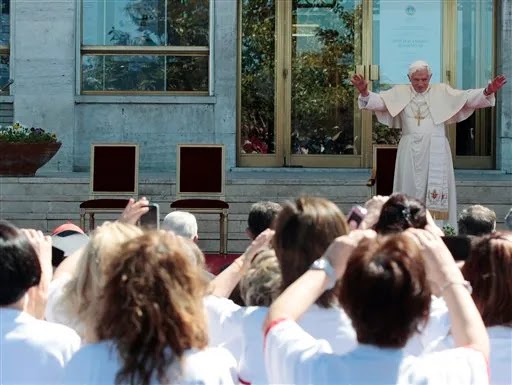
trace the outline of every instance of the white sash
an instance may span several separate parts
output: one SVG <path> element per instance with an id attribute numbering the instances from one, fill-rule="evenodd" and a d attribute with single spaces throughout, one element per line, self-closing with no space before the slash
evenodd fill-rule
<path id="1" fill-rule="evenodd" d="M 434 219 L 448 219 L 448 204 L 449 200 L 448 181 L 448 173 L 445 148 L 445 137 L 441 136 L 432 136 L 430 147 L 429 169 L 426 199 L 426 206 L 432 215 Z"/>

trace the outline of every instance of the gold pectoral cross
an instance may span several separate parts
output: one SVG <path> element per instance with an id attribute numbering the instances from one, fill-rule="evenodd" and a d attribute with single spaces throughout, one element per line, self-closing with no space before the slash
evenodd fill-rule
<path id="1" fill-rule="evenodd" d="M 417 124 L 418 126 L 420 125 L 420 121 L 426 118 L 423 116 L 421 116 L 421 112 L 419 106 L 417 112 L 417 114 L 413 117 L 417 120 Z"/>

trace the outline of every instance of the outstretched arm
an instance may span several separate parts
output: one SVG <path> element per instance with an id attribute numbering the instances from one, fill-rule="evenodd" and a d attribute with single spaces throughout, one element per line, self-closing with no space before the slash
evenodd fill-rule
<path id="1" fill-rule="evenodd" d="M 354 86 L 360 93 L 358 100 L 358 105 L 360 109 L 365 109 L 373 111 L 386 111 L 387 109 L 382 99 L 379 95 L 369 91 L 368 88 L 368 82 L 363 75 L 356 74 L 351 77 L 351 82 Z"/>
<path id="2" fill-rule="evenodd" d="M 488 96 L 495 93 L 500 89 L 507 83 L 507 78 L 503 75 L 499 75 L 492 80 L 484 90 L 484 95 Z"/>
<path id="3" fill-rule="evenodd" d="M 465 107 L 476 109 L 477 108 L 482 108 L 494 106 L 495 101 L 494 94 L 506 84 L 507 80 L 504 75 L 499 75 L 490 82 L 483 90 L 481 89 L 468 90 L 469 94 Z"/>

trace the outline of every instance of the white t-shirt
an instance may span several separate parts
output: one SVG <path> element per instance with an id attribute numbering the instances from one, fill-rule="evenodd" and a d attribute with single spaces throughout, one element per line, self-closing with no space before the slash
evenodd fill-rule
<path id="1" fill-rule="evenodd" d="M 270 383 L 283 384 L 366 384 L 428 384 L 459 385 L 466 384 L 483 385 L 488 383 L 487 366 L 483 354 L 470 348 L 459 348 L 423 355 L 419 357 L 407 356 L 402 349 L 386 349 L 361 344 L 352 351 L 343 355 L 332 353 L 325 341 L 316 340 L 293 321 L 285 320 L 272 326 L 267 334 L 264 354 L 267 373 Z"/>
<path id="2" fill-rule="evenodd" d="M 490 343 L 490 360 L 489 364 L 490 370 L 490 380 L 493 385 L 508 385 L 512 384 L 512 327 L 502 326 L 487 327 Z M 454 344 L 453 338 L 450 334 L 436 344 L 432 349 L 432 351 L 444 351 L 442 350 L 453 348 Z"/>
<path id="3" fill-rule="evenodd" d="M 70 359 L 72 355 L 80 346 L 80 337 L 72 330 L 64 326 L 36 319 L 27 313 L 15 309 L 0 307 L 0 381 L 1 385 L 16 384 L 61 384 L 64 366 Z"/>
<path id="4" fill-rule="evenodd" d="M 110 341 L 103 341 L 98 343 L 85 345 L 75 354 L 65 369 L 64 384 L 103 385 L 115 384 L 115 377 L 121 366 L 118 354 Z M 233 357 L 226 350 L 218 348 L 208 348 L 203 350 L 190 350 L 184 353 L 181 379 L 170 377 L 170 383 L 177 384 L 226 385 L 235 384 L 237 379 L 236 370 L 236 363 Z M 169 373 L 175 373 L 179 361 L 177 359 L 169 369 Z M 150 383 L 160 385 L 155 376 Z"/>
<path id="5" fill-rule="evenodd" d="M 431 347 L 436 345 L 449 334 L 451 324 L 446 303 L 442 297 L 431 296 L 432 298 L 429 313 L 429 318 L 426 324 L 420 327 L 420 331 L 414 334 L 408 341 L 404 348 L 405 354 L 417 356 L 427 351 L 431 350 Z"/>
<path id="6" fill-rule="evenodd" d="M 208 315 L 210 338 L 210 346 L 220 345 L 229 348 L 235 346 L 241 353 L 237 358 L 239 362 L 239 378 L 242 383 L 261 384 L 269 383 L 266 375 L 263 354 L 263 323 L 268 311 L 267 307 L 241 307 L 227 299 L 208 295 L 204 302 Z M 342 354 L 353 350 L 357 344 L 355 332 L 352 327 L 350 319 L 342 309 L 337 307 L 323 308 L 313 304 L 298 322 L 301 326 L 317 339 L 325 340 L 330 349 L 338 354 Z"/>

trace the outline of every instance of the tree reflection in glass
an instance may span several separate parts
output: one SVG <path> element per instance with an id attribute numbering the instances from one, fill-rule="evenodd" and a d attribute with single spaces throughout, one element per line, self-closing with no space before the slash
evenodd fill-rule
<path id="1" fill-rule="evenodd" d="M 97 52 L 85 52 L 82 57 L 82 91 L 119 91 L 123 92 L 136 91 L 153 92 L 196 91 L 204 94 L 208 93 L 209 59 L 209 0 L 83 0 L 82 16 L 83 34 L 82 32 L 83 47 L 106 46 L 115 47 L 114 52 L 103 55 Z M 137 47 L 159 47 L 163 49 L 149 53 L 137 52 Z M 132 49 L 129 54 L 124 52 L 125 47 Z M 166 47 L 173 47 L 172 55 Z M 186 46 L 188 50 L 179 51 Z"/>
<path id="2" fill-rule="evenodd" d="M 292 69 L 292 105 L 291 152 L 297 154 L 357 154 L 359 145 L 357 138 L 354 133 L 354 92 L 349 80 L 349 71 L 353 71 L 355 63 L 355 33 L 360 29 L 361 5 L 358 1 L 326 0 L 321 1 L 303 0 L 293 0 Z"/>
<path id="3" fill-rule="evenodd" d="M 275 87 L 274 83 L 275 57 L 275 2 L 271 0 L 244 0 L 240 3 L 242 8 L 241 65 L 241 108 L 240 129 L 241 135 L 240 152 L 245 153 L 275 153 L 274 110 L 274 97 Z"/>

